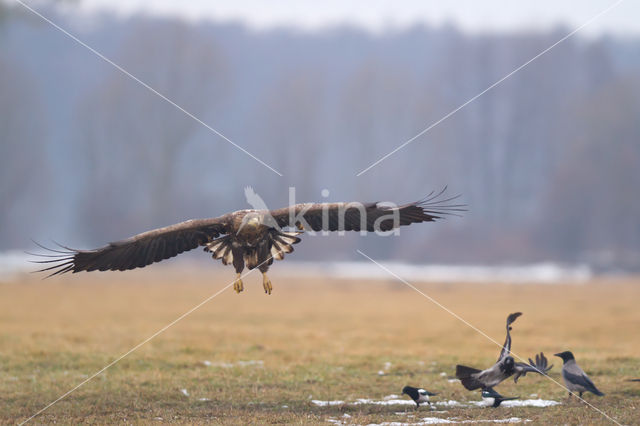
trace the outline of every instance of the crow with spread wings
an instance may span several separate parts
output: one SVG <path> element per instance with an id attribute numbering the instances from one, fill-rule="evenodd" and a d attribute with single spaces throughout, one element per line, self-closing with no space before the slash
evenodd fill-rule
<path id="1" fill-rule="evenodd" d="M 237 274 L 233 287 L 238 294 L 244 289 L 240 274 L 245 266 L 251 270 L 257 267 L 262 272 L 264 292 L 271 295 L 272 285 L 266 274 L 274 259 L 282 260 L 286 254 L 293 252 L 292 245 L 301 241 L 298 236 L 305 230 L 320 231 L 349 231 L 388 232 L 400 226 L 435 221 L 445 215 L 464 210 L 464 205 L 450 203 L 458 197 L 443 198 L 444 190 L 436 194 L 432 193 L 421 201 L 398 206 L 387 203 L 312 203 L 298 204 L 275 210 L 240 210 L 215 218 L 190 220 L 173 225 L 145 232 L 124 240 L 110 243 L 104 247 L 92 250 L 75 250 L 63 246 L 63 250 L 53 250 L 40 246 L 54 253 L 38 263 L 52 263 L 52 265 L 39 271 L 53 271 L 49 276 L 69 272 L 117 270 L 121 271 L 144 267 L 201 246 L 224 264 L 233 264 Z M 294 231 L 284 230 L 298 228 Z"/>
<path id="2" fill-rule="evenodd" d="M 529 359 L 529 364 L 519 362 L 515 362 L 514 358 L 510 355 L 512 341 L 510 332 L 512 329 L 511 325 L 523 313 L 518 312 L 508 315 L 506 322 L 506 338 L 502 348 L 497 362 L 491 367 L 484 370 L 480 370 L 462 365 L 456 365 L 456 376 L 467 390 L 473 390 L 479 389 L 492 392 L 492 388 L 513 375 L 516 383 L 521 376 L 525 376 L 529 372 L 533 372 L 544 375 L 554 366 L 548 366 L 548 361 L 542 352 L 536 355 L 535 360 Z"/>

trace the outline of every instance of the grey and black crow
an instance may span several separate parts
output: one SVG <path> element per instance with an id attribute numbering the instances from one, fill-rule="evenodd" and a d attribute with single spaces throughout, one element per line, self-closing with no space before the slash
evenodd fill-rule
<path id="1" fill-rule="evenodd" d="M 483 400 L 493 407 L 495 408 L 499 406 L 503 401 L 512 400 L 518 399 L 520 397 L 504 397 L 494 390 L 493 389 L 489 389 L 482 392 L 482 396 Z"/>
<path id="2" fill-rule="evenodd" d="M 569 399 L 571 396 L 572 392 L 578 392 L 581 399 L 583 393 L 588 391 L 598 396 L 604 396 L 604 393 L 598 390 L 594 384 L 582 369 L 578 365 L 575 360 L 574 355 L 569 351 L 565 351 L 554 355 L 562 358 L 564 364 L 562 370 L 562 376 L 566 386 L 569 391 Z"/>
<path id="3" fill-rule="evenodd" d="M 511 324 L 523 313 L 518 312 L 508 315 L 506 323 L 506 338 L 497 362 L 491 367 L 484 370 L 480 370 L 462 365 L 456 365 L 456 376 L 467 390 L 473 390 L 480 389 L 489 390 L 511 376 L 514 376 L 514 382 L 517 382 L 519 378 L 529 372 L 535 372 L 541 374 L 546 374 L 554 365 L 548 366 L 548 361 L 542 352 L 535 357 L 535 362 L 529 358 L 529 364 L 516 362 L 510 354 L 511 344 Z"/>
<path id="4" fill-rule="evenodd" d="M 425 402 L 430 405 L 429 397 L 437 395 L 437 393 L 433 393 L 421 388 L 417 388 L 409 386 L 405 386 L 402 391 L 403 394 L 407 394 L 416 404 L 416 409 L 418 409 L 420 404 Z"/>

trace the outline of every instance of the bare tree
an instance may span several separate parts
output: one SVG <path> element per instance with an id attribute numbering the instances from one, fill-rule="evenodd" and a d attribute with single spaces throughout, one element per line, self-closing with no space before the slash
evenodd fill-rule
<path id="1" fill-rule="evenodd" d="M 43 161 L 46 147 L 43 142 L 42 117 L 40 106 L 32 82 L 28 74 L 16 64 L 7 62 L 0 55 L 0 134 L 2 138 L 0 145 L 0 215 L 0 248 L 24 246 L 24 240 L 29 233 L 28 227 L 37 209 L 42 209 L 48 180 L 46 168 Z"/>
<path id="2" fill-rule="evenodd" d="M 542 244 L 553 249 L 556 254 L 573 254 L 572 259 L 593 260 L 601 259 L 603 263 L 623 262 L 636 268 L 640 267 L 640 233 L 640 200 L 637 195 L 640 184 L 640 170 L 637 165 L 640 154 L 640 144 L 637 139 L 640 134 L 640 79 L 633 75 L 603 87 L 593 95 L 576 102 L 573 119 L 569 124 L 572 134 L 565 148 L 563 159 L 559 167 L 545 207 L 547 220 L 540 224 L 539 238 L 543 238 Z"/>
<path id="3" fill-rule="evenodd" d="M 80 143 L 87 156 L 88 176 L 84 206 L 86 223 L 107 221 L 106 227 L 118 228 L 124 225 L 149 226 L 175 221 L 175 203 L 185 198 L 190 189 L 190 182 L 184 174 L 177 173 L 182 151 L 195 136 L 201 125 L 150 91 L 117 72 L 113 72 L 85 101 L 80 117 Z M 204 118 L 218 112 L 229 85 L 227 71 L 222 52 L 213 41 L 204 39 L 192 28 L 181 22 L 172 21 L 161 25 L 140 25 L 127 39 L 119 62 L 134 75 L 194 115 Z M 121 234 L 112 229 L 100 229 L 112 236 Z M 211 158 L 212 165 L 221 159 Z"/>

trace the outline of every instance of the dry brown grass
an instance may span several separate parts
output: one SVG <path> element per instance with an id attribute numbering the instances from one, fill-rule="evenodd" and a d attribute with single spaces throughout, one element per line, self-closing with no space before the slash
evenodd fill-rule
<path id="1" fill-rule="evenodd" d="M 264 295 L 258 273 L 245 278 L 245 293 L 238 295 L 229 289 L 40 415 L 37 423 L 144 423 L 166 421 L 181 423 L 317 423 L 349 413 L 348 421 L 359 424 L 415 420 L 429 415 L 426 409 L 413 418 L 395 413 L 407 410 L 406 406 L 314 406 L 309 399 L 342 400 L 398 394 L 405 384 L 419 385 L 440 393 L 437 399 L 477 400 L 478 394 L 465 391 L 459 383 L 450 383 L 440 373 L 453 374 L 456 362 L 483 367 L 495 362 L 499 348 L 399 281 L 377 282 L 331 281 L 273 275 L 274 295 Z M 0 422 L 14 423 L 26 418 L 224 286 L 233 278 L 232 272 L 183 271 L 161 266 L 127 273 L 80 274 L 42 281 L 33 275 L 0 286 Z M 602 398 L 586 395 L 589 401 L 624 424 L 636 423 L 640 384 L 623 381 L 640 375 L 639 303 L 640 282 L 629 280 L 583 284 L 517 285 L 416 284 L 416 286 L 502 343 L 506 314 L 518 310 L 525 313 L 514 325 L 514 353 L 528 357 L 541 350 L 549 355 L 569 348 L 607 396 Z M 608 423 L 603 416 L 582 404 L 571 403 L 551 408 L 458 408 L 432 416 L 465 419 L 527 418 L 540 423 Z M 545 378 L 527 376 L 517 385 L 505 382 L 499 389 L 503 394 L 527 396 L 534 392 L 546 399 L 565 400 L 565 392 Z M 264 365 L 224 368 L 215 364 L 241 361 L 260 360 Z M 559 381 L 560 360 L 554 357 L 551 377 Z M 387 375 L 377 375 L 386 361 L 392 363 Z M 179 391 L 187 388 L 189 398 Z"/>

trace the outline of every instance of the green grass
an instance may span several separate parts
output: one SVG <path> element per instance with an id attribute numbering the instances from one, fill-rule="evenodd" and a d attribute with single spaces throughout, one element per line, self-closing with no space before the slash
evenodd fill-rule
<path id="1" fill-rule="evenodd" d="M 310 399 L 353 401 L 358 398 L 380 399 L 399 392 L 408 383 L 440 393 L 432 400 L 479 400 L 479 395 L 447 380 L 458 362 L 485 368 L 495 362 L 499 348 L 400 282 L 357 282 L 283 278 L 273 274 L 274 295 L 264 296 L 259 275 L 247 276 L 243 295 L 226 291 L 38 416 L 33 423 L 79 424 L 141 423 L 218 424 L 315 424 L 338 418 L 349 423 L 416 422 L 424 416 L 465 420 L 520 418 L 539 423 L 610 424 L 605 417 L 579 402 L 566 402 L 566 392 L 546 378 L 529 375 L 516 384 L 506 381 L 497 389 L 505 395 L 537 396 L 564 402 L 557 407 L 441 408 L 447 413 L 430 413 L 426 407 L 417 412 L 408 406 L 342 405 L 318 408 Z M 18 424 L 230 282 L 234 274 L 214 275 L 205 271 L 186 272 L 161 267 L 128 273 L 81 274 L 44 281 L 31 277 L 0 285 L 0 423 Z M 622 424 L 636 424 L 640 385 L 624 380 L 640 377 L 640 342 L 638 338 L 640 283 L 631 281 L 548 286 L 415 284 L 421 289 L 501 343 L 504 338 L 504 321 L 508 313 L 519 310 L 525 313 L 513 326 L 514 352 L 527 357 L 542 349 L 555 365 L 550 377 L 559 381 L 560 361 L 551 354 L 569 348 L 606 396 L 601 399 L 589 394 L 585 398 Z M 387 361 L 392 364 L 385 375 L 377 375 Z M 262 361 L 240 367 L 237 361 Z"/>

